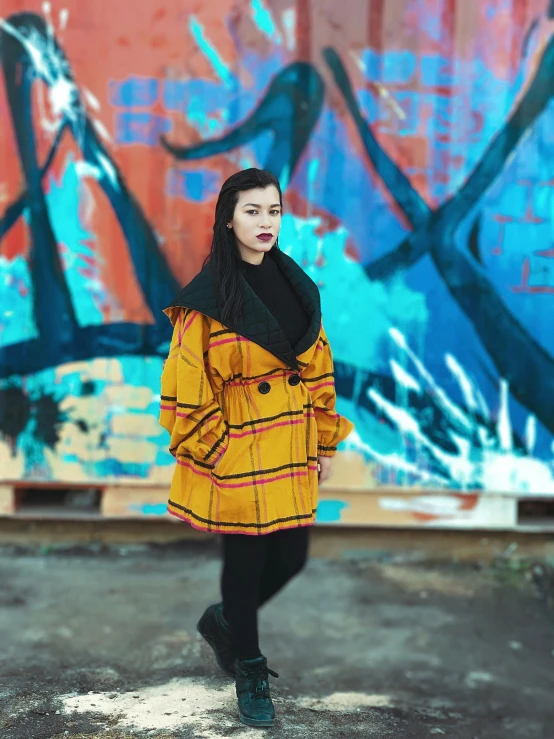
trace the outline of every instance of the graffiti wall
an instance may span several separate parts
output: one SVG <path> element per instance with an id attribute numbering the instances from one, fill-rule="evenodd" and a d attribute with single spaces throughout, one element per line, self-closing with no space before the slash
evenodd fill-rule
<path id="1" fill-rule="evenodd" d="M 343 444 L 333 480 L 337 486 L 541 493 L 554 491 L 554 336 L 550 315 L 554 302 L 553 238 L 554 186 L 554 46 L 550 4 L 544 0 L 487 0 L 478 4 L 454 0 L 252 0 L 112 2 L 106 0 L 47 2 L 3 0 L 0 37 L 0 478 L 29 480 L 167 482 L 173 469 L 165 432 L 157 424 L 160 372 L 171 332 L 162 310 L 197 272 L 208 249 L 216 195 L 223 180 L 237 169 L 258 165 L 277 173 L 286 194 L 280 245 L 320 284 L 326 330 L 334 350 L 339 409 L 355 421 L 356 431 Z"/>

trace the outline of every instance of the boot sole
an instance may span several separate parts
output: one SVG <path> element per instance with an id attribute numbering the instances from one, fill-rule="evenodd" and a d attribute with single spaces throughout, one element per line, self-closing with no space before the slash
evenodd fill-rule
<path id="1" fill-rule="evenodd" d="M 217 650 L 213 640 L 211 639 L 209 634 L 202 631 L 201 624 L 200 620 L 197 625 L 197 631 L 208 644 L 211 648 L 214 654 L 217 663 L 221 670 L 229 677 L 234 679 L 236 677 L 236 673 L 234 671 L 230 671 L 219 659 Z"/>
<path id="2" fill-rule="evenodd" d="M 260 720 L 252 719 L 243 715 L 239 712 L 239 717 L 241 722 L 246 725 L 253 727 L 270 727 L 274 726 L 275 721 L 274 719 Z"/>

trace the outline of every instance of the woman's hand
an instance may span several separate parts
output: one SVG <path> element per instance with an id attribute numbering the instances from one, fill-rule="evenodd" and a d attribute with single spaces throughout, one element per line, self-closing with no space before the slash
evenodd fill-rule
<path id="1" fill-rule="evenodd" d="M 318 480 L 320 484 L 326 481 L 330 475 L 332 462 L 332 458 L 320 455 L 318 455 L 318 463 L 319 469 Z"/>

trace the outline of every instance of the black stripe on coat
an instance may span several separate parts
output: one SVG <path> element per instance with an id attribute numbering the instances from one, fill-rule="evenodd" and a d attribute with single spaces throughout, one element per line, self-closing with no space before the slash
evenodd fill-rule
<path id="1" fill-rule="evenodd" d="M 218 475 L 215 471 L 211 472 L 214 477 L 221 481 L 232 479 L 268 474 L 286 469 L 297 467 L 306 467 L 308 462 L 317 462 L 319 458 L 315 457 L 307 456 L 307 462 L 291 463 L 274 468 L 257 470 L 243 473 L 236 473 L 228 475 Z M 191 461 L 197 466 L 207 470 L 213 470 L 213 466 L 210 464 L 202 462 L 193 457 L 189 452 L 176 454 L 176 457 L 183 459 L 187 459 Z"/>
<path id="2" fill-rule="evenodd" d="M 305 384 L 308 383 L 315 382 L 328 377 L 334 378 L 334 374 L 335 373 L 331 372 L 330 373 L 326 373 L 317 377 L 312 377 L 308 378 L 303 376 L 302 380 Z"/>
<path id="3" fill-rule="evenodd" d="M 236 473 L 228 475 L 218 475 L 215 471 L 212 473 L 213 477 L 221 481 L 226 480 L 235 479 L 258 476 L 278 472 L 283 470 L 292 469 L 300 467 L 307 467 L 308 461 L 316 462 L 318 458 L 308 457 L 307 462 L 289 463 L 278 467 L 266 469 L 257 469 L 253 471 L 242 473 Z"/>
<path id="4" fill-rule="evenodd" d="M 263 524 L 253 523 L 230 522 L 216 521 L 198 516 L 191 510 L 174 502 L 169 499 L 168 504 L 177 509 L 181 510 L 196 520 L 209 525 L 234 527 L 251 528 L 260 530 L 276 524 L 311 518 L 316 513 L 316 509 L 312 509 L 312 513 L 305 514 L 301 514 L 284 518 L 280 518 Z"/>
<path id="5" fill-rule="evenodd" d="M 290 411 L 286 411 L 271 417 L 266 417 L 247 421 L 241 424 L 228 424 L 229 429 L 241 429 L 247 426 L 253 426 L 257 424 L 272 421 L 281 418 L 289 416 L 300 416 L 304 415 L 305 410 L 311 408 L 311 404 L 303 406 L 303 410 Z"/>
<path id="6" fill-rule="evenodd" d="M 212 454 L 216 451 L 223 442 L 225 438 L 227 435 L 227 429 L 225 429 L 223 433 L 220 437 L 204 457 L 204 461 L 208 460 Z"/>

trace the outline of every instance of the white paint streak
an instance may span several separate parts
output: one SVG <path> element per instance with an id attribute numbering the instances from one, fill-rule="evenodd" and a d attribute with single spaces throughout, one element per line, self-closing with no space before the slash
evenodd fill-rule
<path id="1" fill-rule="evenodd" d="M 350 50 L 349 55 L 356 65 L 361 72 L 365 74 L 366 70 L 366 67 L 361 57 L 352 50 Z"/>
<path id="2" fill-rule="evenodd" d="M 536 443 L 537 431 L 537 426 L 536 417 L 533 415 L 529 415 L 526 422 L 525 429 L 525 445 L 528 453 L 531 455 L 533 454 Z"/>
<path id="3" fill-rule="evenodd" d="M 100 179 L 102 175 L 101 171 L 99 168 L 88 162 L 83 160 L 79 160 L 75 162 L 75 169 L 80 178 L 87 177 L 91 177 L 96 180 Z"/>
<path id="4" fill-rule="evenodd" d="M 41 53 L 32 40 L 32 36 L 37 34 L 30 34 L 29 38 L 22 34 L 14 26 L 0 18 L 0 26 L 8 33 L 18 40 L 24 47 L 30 57 L 36 72 L 40 76 L 48 83 L 52 83 L 53 80 L 48 69 L 45 64 Z"/>
<path id="5" fill-rule="evenodd" d="M 91 223 L 96 205 L 94 197 L 90 187 L 88 187 L 85 177 L 81 176 L 81 204 L 83 217 L 82 218 L 84 224 Z M 87 283 L 89 291 L 94 293 L 101 294 L 103 293 L 104 287 L 98 279 L 89 279 Z M 96 175 L 91 173 L 91 176 L 95 179 L 99 179 Z M 92 169 L 97 170 L 91 165 L 89 165 Z M 97 175 L 102 176 L 99 171 Z"/>
<path id="6" fill-rule="evenodd" d="M 97 156 L 98 160 L 104 169 L 105 174 L 106 174 L 114 186 L 119 190 L 118 178 L 115 169 L 111 163 L 101 152 L 97 152 Z"/>
<path id="7" fill-rule="evenodd" d="M 103 139 L 112 144 L 112 138 L 103 123 L 95 117 L 92 121 L 93 126 Z"/>
<path id="8" fill-rule="evenodd" d="M 99 111 L 101 107 L 99 102 L 95 95 L 86 87 L 83 92 L 87 102 L 95 111 Z"/>
<path id="9" fill-rule="evenodd" d="M 50 85 L 49 92 L 50 104 L 55 115 L 60 115 L 67 114 L 71 119 L 75 120 L 77 116 L 75 101 L 77 91 L 74 83 L 66 77 L 59 77 L 54 84 Z"/>
<path id="10" fill-rule="evenodd" d="M 462 499 L 449 495 L 422 495 L 422 496 L 406 498 L 399 498 L 379 497 L 379 505 L 383 510 L 392 511 L 408 511 L 415 513 L 438 516 L 452 516 L 459 513 L 463 503 Z"/>
<path id="11" fill-rule="evenodd" d="M 51 4 L 48 2 L 44 2 L 42 8 L 43 6 L 43 11 L 46 17 L 46 25 L 50 46 L 51 52 L 54 48 L 54 30 L 51 13 Z"/>
<path id="12" fill-rule="evenodd" d="M 434 395 L 438 403 L 446 414 L 451 416 L 468 429 L 471 429 L 472 424 L 469 418 L 451 401 L 443 390 L 436 383 L 432 376 L 410 348 L 401 332 L 394 328 L 390 328 L 389 333 L 393 340 L 408 356 L 412 361 L 421 376 L 425 381 Z"/>
<path id="13" fill-rule="evenodd" d="M 490 419 L 490 410 L 480 390 L 477 388 L 477 398 L 480 409 L 483 415 L 486 419 Z"/>
<path id="14" fill-rule="evenodd" d="M 373 388 L 368 389 L 368 396 L 374 403 L 378 409 L 385 413 L 390 420 L 393 421 L 402 432 L 422 441 L 426 439 L 421 432 L 419 425 L 415 418 L 414 419 L 406 409 L 400 408 L 385 398 Z"/>
<path id="15" fill-rule="evenodd" d="M 419 394 L 421 394 L 421 387 L 412 375 L 405 371 L 401 365 L 394 360 L 390 360 L 390 364 L 393 376 L 398 384 L 405 388 L 413 390 Z"/>
<path id="16" fill-rule="evenodd" d="M 49 36 L 46 46 L 44 40 L 34 28 L 20 30 L 4 20 L 0 19 L 1 27 L 20 42 L 27 52 L 36 73 L 47 84 L 49 89 L 48 93 L 51 106 L 55 115 L 66 118 L 76 123 L 82 113 L 79 102 L 78 92 L 74 82 L 67 73 L 67 62 L 56 48 L 54 44 L 54 39 L 49 30 Z"/>
<path id="17" fill-rule="evenodd" d="M 377 407 L 381 409 L 396 426 L 401 433 L 410 436 L 422 446 L 426 448 L 437 461 L 449 470 L 450 477 L 463 488 L 468 487 L 472 479 L 473 465 L 467 455 L 461 454 L 457 456 L 446 453 L 437 445 L 432 443 L 421 431 L 419 423 L 411 416 L 409 411 L 398 407 L 383 397 L 373 389 L 369 389 L 368 394 Z"/>
<path id="18" fill-rule="evenodd" d="M 504 380 L 500 380 L 497 422 L 492 430 L 489 425 L 490 412 L 479 389 L 472 384 L 463 368 L 451 354 L 446 357 L 447 366 L 458 381 L 466 404 L 474 411 L 481 411 L 483 418 L 473 418 L 471 425 L 467 427 L 468 418 L 435 382 L 431 375 L 410 349 L 403 335 L 393 327 L 389 332 L 399 349 L 411 359 L 443 413 L 448 438 L 455 445 L 457 453 L 446 453 L 439 443 L 435 443 L 423 433 L 416 411 L 391 402 L 374 389 L 368 390 L 368 396 L 396 428 L 403 438 L 410 437 L 419 449 L 425 450 L 425 454 L 418 454 L 415 463 L 408 462 L 401 454 L 381 452 L 364 443 L 354 432 L 347 441 L 346 446 L 372 458 L 381 465 L 413 476 L 413 484 L 455 488 L 461 491 L 471 490 L 507 494 L 531 493 L 535 496 L 551 496 L 554 492 L 554 460 L 543 461 L 531 456 L 537 443 L 537 424 L 535 416 L 528 417 L 525 428 L 525 451 L 514 450 L 512 426 L 509 409 L 509 384 Z M 406 386 L 406 378 L 391 361 L 392 373 L 402 397 Z M 429 459 L 440 464 L 440 473 L 429 468 Z M 441 469 L 447 470 L 444 477 Z M 458 423 L 463 418 L 464 424 Z"/>
<path id="19" fill-rule="evenodd" d="M 296 43 L 296 8 L 292 7 L 284 10 L 281 17 L 282 19 L 282 24 L 285 34 L 285 41 L 287 49 L 290 51 L 294 50 Z"/>
<path id="20" fill-rule="evenodd" d="M 506 380 L 501 379 L 500 384 L 500 406 L 498 414 L 497 428 L 497 432 L 501 450 L 507 452 L 512 451 L 512 430 L 508 407 L 509 387 Z"/>
<path id="21" fill-rule="evenodd" d="M 386 103 L 392 110 L 396 116 L 403 120 L 406 118 L 406 115 L 400 106 L 392 95 L 389 91 L 383 84 L 376 80 L 375 85 L 379 91 L 379 95 L 384 98 Z"/>
<path id="22" fill-rule="evenodd" d="M 478 411 L 478 405 L 476 401 L 472 383 L 467 376 L 462 366 L 461 366 L 453 355 L 447 354 L 445 358 L 445 362 L 448 368 L 454 376 L 460 387 L 466 405 L 473 411 Z"/>
<path id="23" fill-rule="evenodd" d="M 69 16 L 69 10 L 65 8 L 60 11 L 59 16 L 60 29 L 63 31 L 67 26 L 67 24 Z"/>
<path id="24" fill-rule="evenodd" d="M 344 443 L 346 450 L 351 450 L 373 459 L 385 466 L 414 475 L 420 482 L 439 487 L 448 487 L 449 483 L 448 479 L 407 461 L 402 455 L 394 453 L 388 454 L 382 454 L 363 441 L 356 430 L 353 430 Z"/>

